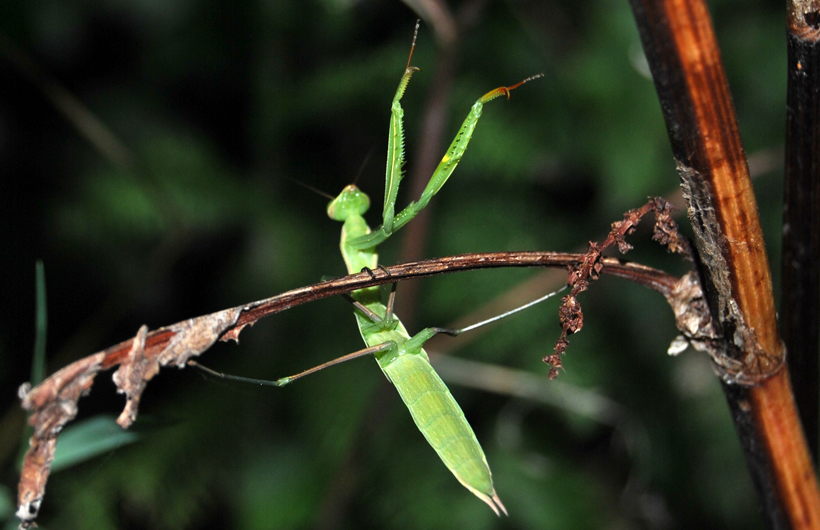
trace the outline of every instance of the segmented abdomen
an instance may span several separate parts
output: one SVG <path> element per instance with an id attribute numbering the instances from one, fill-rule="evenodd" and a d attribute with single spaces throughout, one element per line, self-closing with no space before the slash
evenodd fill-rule
<path id="1" fill-rule="evenodd" d="M 386 374 L 396 387 L 419 429 L 438 454 L 444 463 L 464 486 L 473 491 L 491 497 L 495 495 L 491 473 L 482 449 L 457 403 L 444 383 L 423 355 L 405 354 L 395 359 L 386 366 L 381 366 Z"/>

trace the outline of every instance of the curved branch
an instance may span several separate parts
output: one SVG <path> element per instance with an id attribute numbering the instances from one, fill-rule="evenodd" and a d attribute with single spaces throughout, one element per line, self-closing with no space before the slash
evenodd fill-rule
<path id="1" fill-rule="evenodd" d="M 149 332 L 146 326 L 141 327 L 135 337 L 77 361 L 53 374 L 33 389 L 26 383 L 19 390 L 23 408 L 32 412 L 29 422 L 34 428 L 18 488 L 18 515 L 24 528 L 32 526 L 43 498 L 59 432 L 77 414 L 77 401 L 92 385 L 98 372 L 120 365 L 113 378 L 119 392 L 126 394 L 126 405 L 117 422 L 125 429 L 135 421 L 141 395 L 147 384 L 159 371 L 162 366 L 173 365 L 183 369 L 190 358 L 201 354 L 218 341 L 237 340 L 242 329 L 262 318 L 308 302 L 368 287 L 423 277 L 469 270 L 508 267 L 534 267 L 571 268 L 587 255 L 549 252 L 497 252 L 493 253 L 474 253 L 407 263 L 351 275 L 292 290 L 273 297 L 184 321 Z M 661 292 L 671 302 L 675 299 L 680 280 L 662 271 L 612 258 L 602 258 L 600 272 L 631 280 Z"/>

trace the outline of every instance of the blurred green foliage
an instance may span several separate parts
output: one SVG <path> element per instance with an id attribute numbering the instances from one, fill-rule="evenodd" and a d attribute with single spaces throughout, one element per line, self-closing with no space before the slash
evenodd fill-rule
<path id="1" fill-rule="evenodd" d="M 4 55 L 0 59 L 0 187 L 3 199 L 3 320 L 0 326 L 2 484 L 13 491 L 23 418 L 13 390 L 29 377 L 33 339 L 34 260 L 43 258 L 49 285 L 49 372 L 134 335 L 142 323 L 153 328 L 276 294 L 345 271 L 337 249 L 339 226 L 324 216 L 325 200 L 292 183 L 292 178 L 334 194 L 353 179 L 372 147 L 374 152 L 358 183 L 380 204 L 390 101 L 403 71 L 416 15 L 401 2 L 353 1 L 100 0 L 75 2 L 6 0 L 0 7 Z M 135 428 L 144 431 L 140 441 L 51 476 L 41 523 L 49 528 L 566 528 L 759 528 L 757 504 L 719 386 L 704 356 L 690 352 L 672 360 L 664 352 L 677 331 L 660 295 L 606 277 L 582 297 L 587 325 L 572 341 L 559 382 L 617 403 L 617 421 L 606 423 L 555 405 L 452 386 L 482 442 L 510 517 L 499 519 L 457 483 L 429 448 L 373 361 L 362 360 L 334 368 L 281 390 L 214 381 L 195 372 L 166 369 L 148 387 Z M 678 184 L 659 108 L 627 2 L 511 1 L 486 3 L 464 37 L 453 69 L 442 152 L 478 95 L 543 70 L 547 77 L 487 106 L 470 149 L 451 180 L 431 205 L 433 220 L 425 256 L 492 250 L 577 250 L 603 235 L 611 222 L 652 195 L 672 194 Z M 765 169 L 756 184 L 772 262 L 779 263 L 780 184 L 785 100 L 785 12 L 781 2 L 718 0 L 710 2 L 748 153 Z M 201 359 L 215 369 L 261 378 L 281 377 L 361 347 L 349 306 L 333 298 L 276 315 L 243 332 L 241 345 L 218 344 Z M 558 336 L 556 302 L 502 323 L 457 356 L 546 375 L 540 360 Z M 421 281 L 414 326 L 445 325 L 533 275 L 533 271 L 497 269 Z M 61 115 L 41 85 L 9 58 L 19 50 L 82 103 L 126 148 L 131 165 L 114 161 L 77 131 L 88 122 Z M 413 63 L 421 68 L 404 97 L 409 172 L 415 167 L 426 101 L 432 94 L 440 57 L 432 28 L 423 24 Z M 104 373 L 80 405 L 80 419 L 118 412 L 124 402 Z M 648 242 L 648 232 L 637 232 L 629 258 L 679 273 L 686 265 Z M 381 247 L 384 264 L 399 260 L 401 235 Z M 467 1 L 447 3 L 456 11 L 469 7 Z M 544 380 L 543 395 L 560 392 Z"/>

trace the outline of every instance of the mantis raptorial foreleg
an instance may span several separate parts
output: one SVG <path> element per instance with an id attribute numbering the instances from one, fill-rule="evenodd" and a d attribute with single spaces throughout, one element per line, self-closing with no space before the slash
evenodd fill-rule
<path id="1" fill-rule="evenodd" d="M 445 184 L 460 161 L 467 148 L 482 112 L 484 104 L 504 95 L 509 99 L 511 91 L 529 81 L 543 77 L 543 73 L 531 76 L 509 87 L 499 87 L 485 94 L 475 102 L 468 115 L 422 193 L 418 201 L 412 202 L 399 213 L 395 215 L 395 205 L 404 163 L 403 111 L 400 102 L 412 75 L 420 69 L 410 65 L 419 26 L 417 22 L 413 40 L 406 68 L 392 102 L 389 134 L 385 192 L 382 225 L 373 231 L 360 236 L 350 238 L 349 243 L 353 249 L 365 249 L 374 247 L 384 241 L 415 217 L 421 210 L 425 208 L 431 199 Z"/>

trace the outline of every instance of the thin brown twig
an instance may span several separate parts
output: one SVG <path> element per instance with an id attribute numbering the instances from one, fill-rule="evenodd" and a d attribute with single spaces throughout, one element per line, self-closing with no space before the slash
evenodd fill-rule
<path id="1" fill-rule="evenodd" d="M 529 300 L 539 297 L 553 291 L 565 280 L 565 276 L 552 269 L 542 271 L 512 287 L 476 310 L 466 314 L 444 327 L 459 329 L 471 323 L 483 320 L 493 315 L 500 314 L 511 308 L 520 306 Z M 750 176 L 753 180 L 777 169 L 783 155 L 782 147 L 762 149 L 748 156 Z M 445 354 L 464 347 L 479 338 L 493 327 L 489 326 L 455 337 L 436 336 L 427 343 L 431 349 Z M 663 199 L 675 208 L 671 213 L 676 220 L 684 214 L 686 208 L 680 188 L 676 187 L 664 195 Z M 606 239 L 603 235 L 599 239 Z"/>
<path id="2" fill-rule="evenodd" d="M 14 67 L 33 84 L 79 133 L 83 137 L 115 167 L 122 171 L 135 167 L 135 157 L 120 139 L 77 97 L 36 64 L 25 52 L 14 45 L 4 36 L 0 36 L 0 55 L 5 56 Z"/>
<path id="3" fill-rule="evenodd" d="M 550 378 L 555 378 L 562 367 L 562 358 L 568 346 L 568 335 L 576 333 L 583 328 L 583 313 L 577 297 L 582 292 L 588 289 L 591 282 L 597 279 L 603 267 L 601 262 L 603 250 L 616 244 L 620 252 L 624 254 L 633 248 L 626 240 L 627 235 L 633 233 L 637 225 L 644 216 L 650 212 L 654 212 L 656 219 L 653 239 L 667 247 L 669 251 L 683 254 L 691 260 L 692 255 L 689 243 L 679 235 L 676 223 L 672 219 L 673 207 L 662 198 L 654 198 L 641 208 L 634 209 L 626 213 L 623 220 L 612 224 L 612 230 L 601 244 L 590 242 L 588 251 L 580 261 L 571 269 L 568 282 L 572 291 L 563 298 L 559 314 L 563 332 L 555 344 L 554 353 L 544 357 L 543 361 L 550 366 Z M 686 307 L 690 306 L 693 299 L 689 298 L 684 302 Z M 715 338 L 710 329 L 710 340 Z M 670 301 L 673 306 L 680 302 Z M 687 337 L 690 341 L 696 337 Z M 701 331 L 698 325 L 698 334 Z"/>
<path id="4" fill-rule="evenodd" d="M 34 428 L 18 488 L 18 516 L 23 522 L 21 527 L 30 527 L 37 515 L 44 495 L 59 431 L 76 416 L 78 399 L 87 392 L 99 372 L 120 365 L 113 377 L 119 392 L 126 394 L 126 406 L 117 423 L 126 428 L 136 419 L 139 400 L 147 382 L 155 376 L 163 366 L 173 365 L 184 369 L 189 359 L 206 351 L 217 341 L 237 340 L 241 330 L 262 318 L 301 304 L 367 287 L 422 277 L 467 270 L 506 267 L 557 267 L 566 268 L 584 257 L 576 254 L 541 252 L 503 252 L 467 254 L 403 264 L 335 279 L 293 290 L 271 298 L 191 319 L 150 332 L 143 326 L 134 338 L 72 363 L 49 377 L 32 390 L 27 384 L 20 387 L 23 408 L 32 412 L 29 422 Z M 669 298 L 674 296 L 679 279 L 653 268 L 605 257 L 601 262 L 601 272 L 627 278 L 659 291 Z"/>

